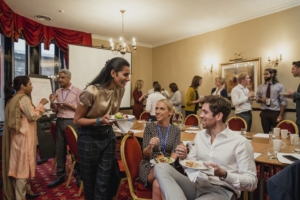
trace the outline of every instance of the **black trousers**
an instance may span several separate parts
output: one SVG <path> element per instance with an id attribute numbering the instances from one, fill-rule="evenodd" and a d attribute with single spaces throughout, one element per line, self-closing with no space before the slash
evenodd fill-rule
<path id="1" fill-rule="evenodd" d="M 277 120 L 278 115 L 279 117 L 280 111 L 264 110 L 262 110 L 260 114 L 261 119 L 261 123 L 264 133 L 268 133 L 273 130 L 271 129 L 276 127 L 278 123 Z"/>
<path id="2" fill-rule="evenodd" d="M 66 144 L 67 144 L 64 132 L 65 128 L 69 125 L 73 127 L 77 134 L 77 126 L 74 125 L 73 120 L 74 119 L 69 119 L 57 118 L 56 125 L 56 150 L 57 170 L 57 178 L 60 178 L 66 175 L 65 166 L 66 168 Z M 80 178 L 79 171 L 79 166 L 76 162 L 74 175 L 76 178 Z"/>
<path id="3" fill-rule="evenodd" d="M 115 156 L 116 140 L 115 135 L 113 131 L 111 126 L 87 126 L 79 128 L 78 149 L 80 168 L 80 174 L 83 181 L 85 198 L 87 200 L 111 200 L 112 196 L 115 196 L 111 190 L 115 185 L 118 186 L 120 179 L 115 178 L 111 179 L 116 176 L 119 171 L 115 169 L 116 160 Z"/>

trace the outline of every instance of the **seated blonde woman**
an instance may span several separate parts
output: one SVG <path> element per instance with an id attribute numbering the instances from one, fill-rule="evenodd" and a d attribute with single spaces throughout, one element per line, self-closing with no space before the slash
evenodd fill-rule
<path id="1" fill-rule="evenodd" d="M 165 157 L 170 157 L 176 160 L 177 158 L 175 151 L 176 146 L 180 144 L 180 129 L 176 126 L 169 123 L 169 119 L 175 111 L 173 106 L 171 102 L 166 99 L 162 99 L 157 102 L 155 111 L 155 115 L 157 119 L 157 122 L 148 123 L 145 129 L 143 139 L 143 158 L 140 164 L 139 175 L 139 180 L 143 183 L 145 187 L 151 187 L 152 184 L 154 184 L 155 180 L 153 172 L 154 168 L 151 165 L 150 160 L 155 158 L 162 152 Z M 160 190 L 156 188 L 153 193 L 152 198 L 155 199 L 161 199 L 161 195 Z M 158 184 L 155 184 L 156 187 L 159 187 Z"/>

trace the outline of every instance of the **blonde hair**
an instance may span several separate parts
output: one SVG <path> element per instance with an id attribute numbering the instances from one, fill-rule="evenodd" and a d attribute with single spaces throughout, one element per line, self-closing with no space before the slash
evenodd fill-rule
<path id="1" fill-rule="evenodd" d="M 173 115 L 176 111 L 175 112 L 175 108 L 170 100 L 166 99 L 162 99 L 160 100 L 156 103 L 161 102 L 162 102 L 167 106 L 168 110 L 172 112 Z"/>
<path id="2" fill-rule="evenodd" d="M 214 79 L 217 80 L 223 85 L 225 84 L 225 79 L 222 77 L 218 77 Z"/>
<path id="3" fill-rule="evenodd" d="M 250 75 L 246 72 L 241 72 L 238 76 L 238 81 L 240 84 L 242 80 L 246 78 L 247 75 Z"/>
<path id="4" fill-rule="evenodd" d="M 144 82 L 141 80 L 137 80 L 135 83 L 135 88 L 133 89 L 137 90 L 135 89 L 141 90 Z"/>

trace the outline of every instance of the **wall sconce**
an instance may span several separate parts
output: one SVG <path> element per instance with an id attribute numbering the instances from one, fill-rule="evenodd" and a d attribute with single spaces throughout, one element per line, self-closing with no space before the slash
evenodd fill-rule
<path id="1" fill-rule="evenodd" d="M 210 69 L 209 67 L 211 74 L 213 71 L 213 65 L 212 63 Z M 205 66 L 205 70 L 207 70 L 206 64 Z"/>
<path id="2" fill-rule="evenodd" d="M 277 65 L 279 64 L 280 61 L 281 63 L 282 58 L 282 54 L 280 54 L 279 59 L 277 56 L 275 60 L 271 60 L 269 54 L 268 57 L 268 61 L 273 63 Z"/>

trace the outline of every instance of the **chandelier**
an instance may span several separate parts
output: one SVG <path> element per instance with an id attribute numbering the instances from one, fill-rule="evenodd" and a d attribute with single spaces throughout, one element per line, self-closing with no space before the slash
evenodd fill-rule
<path id="1" fill-rule="evenodd" d="M 115 49 L 114 44 L 114 43 L 112 39 L 110 37 L 109 43 L 110 41 L 110 51 L 111 49 L 113 53 L 116 54 L 119 52 L 124 55 L 124 54 L 129 53 L 134 53 L 137 49 L 136 45 L 136 41 L 134 37 L 132 40 L 132 49 L 133 47 L 132 51 L 127 44 L 126 45 L 124 34 L 124 14 L 125 10 L 120 10 L 120 11 L 122 14 L 122 35 L 119 39 L 119 43 L 116 47 Z"/>

